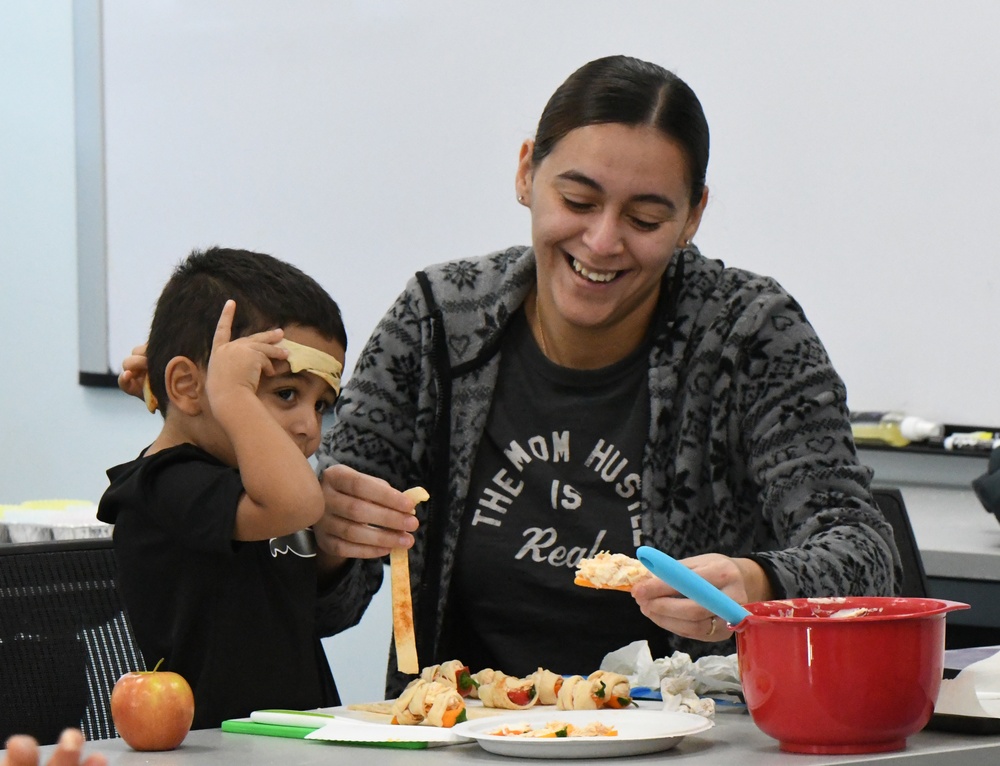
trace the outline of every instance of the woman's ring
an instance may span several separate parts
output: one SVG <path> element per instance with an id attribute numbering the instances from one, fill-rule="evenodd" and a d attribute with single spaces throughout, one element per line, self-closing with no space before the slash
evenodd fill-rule
<path id="1" fill-rule="evenodd" d="M 712 616 L 710 622 L 710 629 L 708 633 L 707 632 L 707 637 L 712 637 L 716 631 L 717 625 L 716 616 Z"/>

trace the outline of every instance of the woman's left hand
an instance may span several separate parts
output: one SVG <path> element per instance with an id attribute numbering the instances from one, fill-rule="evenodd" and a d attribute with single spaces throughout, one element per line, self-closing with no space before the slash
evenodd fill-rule
<path id="1" fill-rule="evenodd" d="M 731 637 L 733 631 L 727 630 L 725 621 L 697 603 L 685 597 L 660 579 L 651 577 L 632 587 L 632 595 L 644 615 L 661 627 L 678 635 L 702 641 L 722 641 Z M 680 562 L 687 566 L 741 604 L 771 598 L 770 585 L 762 568 L 750 559 L 735 559 L 720 554 L 710 553 L 684 559 Z"/>

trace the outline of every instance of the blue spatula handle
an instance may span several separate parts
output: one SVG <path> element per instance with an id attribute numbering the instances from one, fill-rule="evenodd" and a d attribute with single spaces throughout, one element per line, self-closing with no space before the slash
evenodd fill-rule
<path id="1" fill-rule="evenodd" d="M 723 619 L 730 625 L 737 625 L 751 613 L 733 599 L 689 568 L 663 552 L 648 546 L 641 546 L 637 551 L 638 560 L 656 576 L 674 588 L 683 595 L 695 601 Z"/>

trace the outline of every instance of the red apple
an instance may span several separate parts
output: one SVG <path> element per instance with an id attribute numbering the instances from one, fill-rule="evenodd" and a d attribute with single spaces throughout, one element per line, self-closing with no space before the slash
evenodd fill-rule
<path id="1" fill-rule="evenodd" d="M 118 732 L 128 745 L 138 751 L 159 751 L 175 749 L 184 739 L 192 726 L 194 711 L 194 697 L 191 687 L 181 675 L 168 671 L 159 671 L 162 658 L 152 671 L 132 671 L 121 676 L 113 688 L 110 701 L 112 718 Z"/>

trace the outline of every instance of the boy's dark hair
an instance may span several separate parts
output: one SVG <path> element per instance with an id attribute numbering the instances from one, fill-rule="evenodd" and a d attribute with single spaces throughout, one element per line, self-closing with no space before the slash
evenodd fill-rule
<path id="1" fill-rule="evenodd" d="M 166 414 L 165 370 L 169 361 L 176 356 L 184 356 L 201 365 L 207 365 L 215 332 L 223 307 L 228 299 L 236 300 L 236 310 L 232 330 L 233 339 L 274 328 L 298 325 L 314 329 L 325 338 L 339 342 L 346 350 L 347 336 L 338 305 L 318 283 L 299 269 L 270 255 L 249 251 L 213 247 L 203 251 L 195 250 L 176 267 L 157 301 L 148 340 L 147 359 L 150 386 L 160 405 L 161 413 Z"/>

